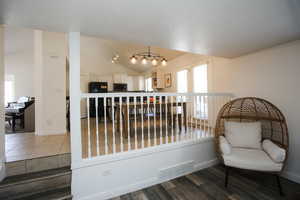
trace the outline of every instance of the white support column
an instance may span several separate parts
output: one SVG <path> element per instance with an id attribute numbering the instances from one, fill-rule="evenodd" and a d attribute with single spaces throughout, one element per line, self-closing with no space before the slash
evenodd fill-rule
<path id="1" fill-rule="evenodd" d="M 70 126 L 71 148 L 71 157 L 72 155 L 71 166 L 72 166 L 82 160 L 82 144 L 81 135 L 80 102 L 81 98 L 80 83 L 80 32 L 69 32 L 69 59 L 70 75 L 69 73 L 70 79 Z"/>
<path id="2" fill-rule="evenodd" d="M 34 80 L 35 106 L 35 135 L 44 135 L 43 131 L 44 129 L 43 125 L 44 120 L 40 120 L 43 119 L 44 112 L 43 97 L 43 32 L 40 30 L 34 30 Z"/>
<path id="3" fill-rule="evenodd" d="M 4 108 L 4 28 L 0 23 L 0 98 L 0 124 L 0 182 L 5 176 L 5 132 L 4 125 L 5 121 Z"/>

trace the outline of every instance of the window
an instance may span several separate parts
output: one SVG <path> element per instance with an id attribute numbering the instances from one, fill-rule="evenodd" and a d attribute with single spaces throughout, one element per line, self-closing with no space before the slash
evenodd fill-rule
<path id="1" fill-rule="evenodd" d="M 207 65 L 205 64 L 193 68 L 193 81 L 194 79 L 193 89 L 195 93 L 206 93 L 207 91 Z"/>
<path id="2" fill-rule="evenodd" d="M 7 75 L 5 78 L 5 106 L 9 105 L 8 104 L 8 102 L 10 102 L 14 101 L 14 76 L 12 75 Z"/>
<path id="3" fill-rule="evenodd" d="M 193 68 L 193 89 L 195 93 L 207 93 L 207 66 L 208 65 L 204 64 Z M 203 97 L 197 97 L 196 100 L 196 108 L 194 109 L 195 113 L 194 114 L 196 118 L 201 119 L 207 119 L 208 115 L 208 109 L 207 98 L 202 96 Z"/>
<path id="4" fill-rule="evenodd" d="M 153 91 L 152 84 L 152 77 L 148 77 L 150 78 L 146 78 L 145 81 L 145 89 L 147 92 L 152 91 Z"/>
<path id="5" fill-rule="evenodd" d="M 177 92 L 180 93 L 184 93 L 188 92 L 188 84 L 187 79 L 188 71 L 186 70 L 181 70 L 183 71 L 178 71 L 177 74 Z"/>

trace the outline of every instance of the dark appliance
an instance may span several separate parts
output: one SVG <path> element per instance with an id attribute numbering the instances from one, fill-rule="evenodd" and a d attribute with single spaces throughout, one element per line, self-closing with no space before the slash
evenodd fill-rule
<path id="1" fill-rule="evenodd" d="M 127 92 L 127 84 L 119 83 L 114 83 L 113 86 L 113 91 L 116 92 Z"/>
<path id="2" fill-rule="evenodd" d="M 108 90 L 108 86 L 107 82 L 89 82 L 88 89 L 89 89 L 89 93 L 107 93 Z M 96 117 L 96 105 L 95 98 L 90 98 L 89 102 L 90 106 L 89 104 L 90 117 Z M 99 119 L 103 118 L 104 116 L 104 99 L 102 98 L 98 98 L 98 115 Z"/>
<path id="3" fill-rule="evenodd" d="M 108 86 L 107 82 L 89 82 L 89 86 L 88 84 L 89 89 L 89 93 L 107 93 L 108 87 Z"/>

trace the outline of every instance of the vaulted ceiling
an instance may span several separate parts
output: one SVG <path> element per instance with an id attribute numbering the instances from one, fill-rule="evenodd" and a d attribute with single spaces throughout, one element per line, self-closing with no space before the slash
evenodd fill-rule
<path id="1" fill-rule="evenodd" d="M 137 0 L 111 0 L 107 1 L 93 0 L 50 0 L 46 1 L 36 0 L 0 0 L 0 23 L 16 26 L 61 32 L 78 31 L 86 34 L 109 39 L 125 41 L 134 43 L 202 54 L 227 57 L 235 57 L 290 41 L 300 39 L 300 0 L 294 0 L 180 0 L 153 0 L 149 1 Z"/>
<path id="2" fill-rule="evenodd" d="M 151 63 L 149 61 L 147 65 L 141 64 L 140 60 L 135 64 L 130 63 L 130 58 L 133 54 L 147 51 L 147 46 L 129 43 L 127 42 L 123 42 L 112 40 L 110 40 L 98 39 L 98 44 L 102 46 L 103 48 L 107 48 L 111 53 L 112 51 L 112 57 L 117 54 L 119 58 L 117 62 L 129 68 L 139 72 L 144 72 L 148 70 L 153 67 Z M 184 53 L 184 52 L 166 49 L 158 47 L 155 47 L 151 46 L 151 52 L 153 52 L 159 54 L 164 57 L 169 61 L 178 57 L 186 53 Z"/>

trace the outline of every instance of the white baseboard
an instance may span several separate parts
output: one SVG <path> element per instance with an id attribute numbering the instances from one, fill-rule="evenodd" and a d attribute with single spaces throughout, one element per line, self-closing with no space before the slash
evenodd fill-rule
<path id="1" fill-rule="evenodd" d="M 288 171 L 284 171 L 282 174 L 282 177 L 286 178 L 290 180 L 300 184 L 300 175 L 298 174 L 296 174 L 292 172 Z"/>
<path id="2" fill-rule="evenodd" d="M 184 174 L 181 174 L 177 176 L 172 177 L 164 178 L 153 177 L 143 181 L 133 184 L 122 187 L 117 188 L 110 191 L 98 193 L 84 198 L 81 200 L 97 200 L 102 199 L 100 200 L 108 199 L 122 195 L 127 193 L 134 192 L 141 189 L 149 187 L 153 185 L 159 184 L 188 174 L 213 166 L 219 163 L 219 160 L 216 158 L 211 160 L 195 164 L 192 170 Z"/>
<path id="3" fill-rule="evenodd" d="M 5 168 L 5 163 L 4 159 L 0 159 L 0 182 L 4 179 L 6 175 Z"/>

